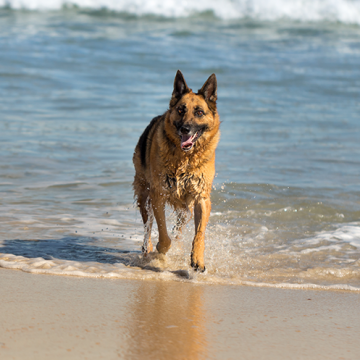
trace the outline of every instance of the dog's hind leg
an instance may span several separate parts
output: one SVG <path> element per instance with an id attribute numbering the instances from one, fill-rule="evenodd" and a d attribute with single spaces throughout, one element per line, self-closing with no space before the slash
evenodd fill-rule
<path id="1" fill-rule="evenodd" d="M 176 223 L 173 229 L 176 235 L 175 239 L 181 239 L 182 235 L 182 230 L 184 226 L 190 219 L 192 215 L 190 211 L 187 208 L 184 208 L 176 210 L 176 217 L 177 215 Z"/>
<path id="2" fill-rule="evenodd" d="M 149 252 L 152 252 L 153 248 L 153 246 L 151 240 L 151 233 L 153 222 L 153 218 L 154 218 L 152 209 L 149 196 L 148 197 L 148 192 L 143 191 L 138 200 L 138 202 L 142 218 L 144 225 L 144 240 L 142 248 L 142 251 L 145 257 Z"/>
<path id="3" fill-rule="evenodd" d="M 204 259 L 205 241 L 205 231 L 206 227 L 210 214 L 211 209 L 211 205 L 210 198 L 202 198 L 196 202 L 194 210 L 195 214 L 195 229 L 196 233 L 193 242 L 192 246 L 191 261 L 191 266 L 196 270 L 205 271 Z"/>

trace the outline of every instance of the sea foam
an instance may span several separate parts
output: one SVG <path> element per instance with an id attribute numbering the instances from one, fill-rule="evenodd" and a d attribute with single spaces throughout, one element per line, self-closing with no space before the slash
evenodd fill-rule
<path id="1" fill-rule="evenodd" d="M 42 10 L 58 10 L 66 6 L 74 6 L 86 9 L 91 9 L 95 10 L 104 9 L 111 11 L 131 13 L 138 16 L 149 15 L 154 15 L 168 17 L 185 17 L 204 12 L 212 12 L 218 17 L 224 19 L 238 19 L 249 18 L 257 20 L 271 20 L 288 19 L 298 21 L 325 21 L 338 22 L 350 24 L 360 24 L 360 0 L 225 0 L 220 2 L 215 0 L 181 1 L 170 0 L 165 2 L 160 0 L 151 0 L 147 1 L 141 0 L 69 0 L 0 0 L 0 7 L 7 7 L 13 9 Z"/>

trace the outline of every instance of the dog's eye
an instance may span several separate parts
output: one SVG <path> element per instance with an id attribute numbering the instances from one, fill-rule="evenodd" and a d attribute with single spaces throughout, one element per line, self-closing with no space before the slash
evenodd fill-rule
<path id="1" fill-rule="evenodd" d="M 204 114 L 204 112 L 200 110 L 199 110 L 194 114 L 198 117 L 202 117 Z"/>
<path id="2" fill-rule="evenodd" d="M 184 115 L 185 111 L 183 108 L 178 108 L 177 110 L 179 114 L 180 115 Z"/>

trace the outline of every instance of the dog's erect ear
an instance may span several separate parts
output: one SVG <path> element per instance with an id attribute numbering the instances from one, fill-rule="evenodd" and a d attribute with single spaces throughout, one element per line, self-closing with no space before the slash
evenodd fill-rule
<path id="1" fill-rule="evenodd" d="M 172 97 L 174 97 L 178 99 L 180 98 L 186 93 L 190 92 L 190 90 L 187 85 L 183 75 L 180 70 L 178 70 L 175 77 L 174 82 L 174 89 L 172 95 Z"/>
<path id="2" fill-rule="evenodd" d="M 212 74 L 207 80 L 204 84 L 202 88 L 197 93 L 203 95 L 206 101 L 208 101 L 216 103 L 217 97 L 217 80 L 215 74 Z"/>

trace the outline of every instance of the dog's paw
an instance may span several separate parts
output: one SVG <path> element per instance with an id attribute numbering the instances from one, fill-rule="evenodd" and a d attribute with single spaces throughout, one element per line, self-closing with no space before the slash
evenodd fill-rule
<path id="1" fill-rule="evenodd" d="M 153 250 L 153 246 L 151 242 L 151 240 L 147 245 L 143 245 L 142 248 L 142 253 L 145 258 L 149 253 L 151 253 Z"/>
<path id="2" fill-rule="evenodd" d="M 144 250 L 142 247 L 142 254 L 145 259 L 149 254 L 151 252 Z"/>
<path id="3" fill-rule="evenodd" d="M 191 261 L 191 266 L 195 271 L 202 272 L 202 273 L 206 271 L 206 268 L 204 264 L 200 264 L 200 261 L 196 262 L 192 260 Z"/>
<path id="4" fill-rule="evenodd" d="M 196 251 L 192 251 L 191 256 L 191 267 L 196 271 L 200 272 L 204 272 L 206 269 L 205 270 L 204 259 L 203 254 Z"/>
<path id="5" fill-rule="evenodd" d="M 171 246 L 171 241 L 169 237 L 167 240 L 163 240 L 158 242 L 156 246 L 157 251 L 161 254 L 166 254 L 170 248 Z"/>

